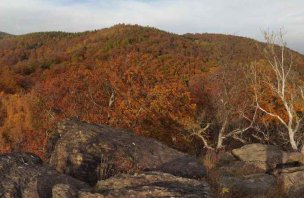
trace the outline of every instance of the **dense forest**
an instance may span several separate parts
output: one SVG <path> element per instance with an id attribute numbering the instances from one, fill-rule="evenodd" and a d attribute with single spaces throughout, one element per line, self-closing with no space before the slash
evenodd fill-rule
<path id="1" fill-rule="evenodd" d="M 284 103 L 272 92 L 259 84 L 259 94 L 260 105 L 265 111 L 256 111 L 255 104 L 256 96 L 254 92 L 256 88 L 253 73 L 259 76 L 266 72 L 267 58 L 264 52 L 267 44 L 243 37 L 215 34 L 191 34 L 179 35 L 166 32 L 153 28 L 134 25 L 117 25 L 111 28 L 81 33 L 47 32 L 16 36 L 0 33 L 0 151 L 30 151 L 43 156 L 46 140 L 52 132 L 51 127 L 55 122 L 72 117 L 94 123 L 100 123 L 133 130 L 136 134 L 155 138 L 177 149 L 198 154 L 206 148 L 232 148 L 248 142 L 258 142 L 276 144 L 289 149 L 288 137 L 279 131 L 285 130 L 281 123 L 273 116 L 267 115 L 266 111 L 277 112 L 285 121 Z M 289 49 L 285 53 L 292 56 L 292 74 L 301 81 L 293 81 L 297 84 L 303 83 L 304 67 L 304 56 Z M 294 107 L 298 115 L 304 114 L 304 100 L 296 100 Z M 302 142 L 302 137 L 297 137 L 298 143 Z M 225 137 L 219 138 L 220 130 Z"/>

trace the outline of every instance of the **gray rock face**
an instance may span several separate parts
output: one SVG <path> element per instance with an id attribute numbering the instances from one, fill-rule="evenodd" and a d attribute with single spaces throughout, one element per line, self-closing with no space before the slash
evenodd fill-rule
<path id="1" fill-rule="evenodd" d="M 210 190 L 208 184 L 203 180 L 190 179 L 181 177 L 197 178 L 202 179 L 205 175 L 205 170 L 194 158 L 166 146 L 152 139 L 141 137 L 136 137 L 131 133 L 120 129 L 116 129 L 106 126 L 95 125 L 73 120 L 68 120 L 59 124 L 55 131 L 54 136 L 50 140 L 48 148 L 49 154 L 49 164 L 58 170 L 55 170 L 48 166 L 43 165 L 41 159 L 33 154 L 25 153 L 15 153 L 0 155 L 0 197 L 15 198 L 52 198 L 101 197 L 210 197 Z M 174 175 L 180 175 L 180 177 Z"/>
<path id="2" fill-rule="evenodd" d="M 284 152 L 275 146 L 258 144 L 249 144 L 238 149 L 234 149 L 232 153 L 238 160 L 233 160 L 230 155 L 225 154 L 224 160 L 220 160 L 216 169 L 217 173 L 220 175 L 219 184 L 220 188 L 224 188 L 230 195 L 238 197 L 265 197 L 269 196 L 274 197 L 278 196 L 287 197 L 303 197 L 304 187 L 304 172 L 303 159 L 303 154 L 299 152 Z"/>
<path id="3" fill-rule="evenodd" d="M 88 187 L 88 185 L 71 177 L 61 174 L 54 170 L 47 167 L 42 166 L 41 161 L 38 157 L 32 154 L 24 153 L 12 153 L 10 154 L 0 155 L 0 197 L 12 197 L 16 198 L 20 197 L 27 198 L 47 198 L 52 196 L 52 188 L 57 184 L 65 184 L 75 189 L 86 188 Z"/>
<path id="4" fill-rule="evenodd" d="M 144 172 L 136 174 L 120 174 L 106 180 L 99 181 L 96 186 L 92 188 L 87 184 L 71 177 L 60 173 L 46 166 L 42 166 L 41 160 L 37 156 L 27 153 L 13 153 L 0 156 L 0 197 L 9 198 L 75 198 L 80 197 L 84 198 L 121 197 L 169 197 L 211 197 L 211 192 L 208 184 L 203 180 L 197 180 L 184 178 L 161 172 Z"/>
<path id="5" fill-rule="evenodd" d="M 54 186 L 53 185 L 52 192 L 52 198 L 77 198 L 78 196 L 78 190 L 69 185 L 63 184 L 58 184 Z"/>
<path id="6" fill-rule="evenodd" d="M 225 188 L 233 194 L 244 197 L 249 196 L 260 197 L 265 196 L 277 187 L 277 182 L 275 177 L 271 175 L 265 174 L 251 174 L 253 175 L 249 175 L 241 177 L 231 177 L 227 176 L 221 177 L 220 182 L 220 187 Z"/>
<path id="7" fill-rule="evenodd" d="M 241 160 L 245 162 L 251 163 L 262 169 L 267 170 L 271 170 L 277 167 L 277 165 L 281 164 L 292 163 L 296 162 L 299 163 L 303 163 L 303 159 L 304 155 L 298 152 L 294 152 L 290 153 L 282 151 L 278 147 L 270 145 L 256 144 L 249 144 L 237 149 L 232 150 L 232 154 Z"/>
<path id="8" fill-rule="evenodd" d="M 111 198 L 118 197 L 116 198 L 125 197 L 139 197 L 143 198 L 162 197 L 181 197 L 202 198 L 211 197 L 211 192 L 209 186 L 205 181 L 201 181 L 173 176 L 174 175 L 158 172 L 145 172 L 147 173 L 132 174 L 134 175 L 124 174 L 120 174 L 106 180 L 98 182 L 96 186 L 92 192 L 81 192 L 79 195 L 80 198 L 111 197 Z"/>
<path id="9" fill-rule="evenodd" d="M 5 169 L 9 169 L 11 165 L 21 166 L 24 165 L 30 165 L 28 166 L 35 165 L 42 165 L 42 160 L 37 156 L 33 154 L 29 153 L 24 153 L 14 152 L 16 153 L 4 154 L 0 154 L 0 159 L 1 159 L 0 163 L 1 163 L 0 171 L 4 171 Z"/>
<path id="10" fill-rule="evenodd" d="M 194 157 L 186 156 L 185 156 L 181 158 L 178 158 L 169 162 L 165 163 L 161 165 L 155 169 L 153 170 L 163 172 L 182 177 L 188 178 L 197 179 L 201 178 L 205 176 L 205 169 L 198 163 Z"/>
<path id="11" fill-rule="evenodd" d="M 194 178 L 200 178 L 205 176 L 205 169 L 197 163 L 196 160 L 176 150 L 170 148 L 152 139 L 143 137 L 139 137 L 127 131 L 120 129 L 115 129 L 108 126 L 100 125 L 94 125 L 74 120 L 67 120 L 60 123 L 54 131 L 54 137 L 50 141 L 49 148 L 50 158 L 48 163 L 58 171 L 94 185 L 99 180 L 106 179 L 119 173 L 132 173 L 144 170 L 159 170 L 177 175 Z M 173 170 L 175 166 L 179 170 Z"/>
<path id="12" fill-rule="evenodd" d="M 302 166 L 300 167 L 286 168 L 276 172 L 275 174 L 278 178 L 278 180 L 283 191 L 285 192 L 292 197 L 300 197 L 303 195 L 304 189 L 304 166 Z"/>
<path id="13" fill-rule="evenodd" d="M 266 173 L 265 170 L 256 165 L 256 160 L 252 164 L 252 159 L 249 161 L 245 161 L 239 160 L 228 153 L 223 153 L 219 155 L 219 160 L 216 166 L 213 171 L 216 171 L 216 175 L 218 176 L 217 184 L 219 196 L 228 197 L 253 197 L 259 198 L 272 196 L 273 191 L 277 190 L 277 180 L 275 176 Z M 244 159 L 242 155 L 240 155 L 239 159 Z"/>

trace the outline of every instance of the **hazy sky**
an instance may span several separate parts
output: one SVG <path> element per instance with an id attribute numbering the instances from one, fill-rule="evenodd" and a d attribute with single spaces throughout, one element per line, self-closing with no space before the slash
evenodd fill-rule
<path id="1" fill-rule="evenodd" d="M 261 40 L 261 30 L 267 29 L 274 30 L 284 27 L 287 32 L 287 41 L 290 47 L 304 54 L 304 0 L 0 0 L 0 31 L 18 34 L 41 31 L 52 31 L 56 30 L 67 31 L 80 31 L 98 29 L 111 26 L 118 23 L 127 23 L 153 26 L 167 31 L 181 34 L 188 32 L 195 32 L 199 33 L 206 32 L 214 33 L 235 34 L 255 38 Z"/>

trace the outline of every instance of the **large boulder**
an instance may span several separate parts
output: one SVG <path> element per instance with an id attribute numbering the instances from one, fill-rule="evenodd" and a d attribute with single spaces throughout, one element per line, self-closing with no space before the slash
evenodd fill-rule
<path id="1" fill-rule="evenodd" d="M 40 158 L 32 154 L 26 153 L 13 153 L 9 154 L 4 154 L 0 155 L 0 197 L 12 197 L 16 198 L 20 197 L 27 198 L 45 198 L 52 197 L 52 188 L 57 184 L 65 184 L 73 188 L 78 190 L 84 188 L 88 188 L 89 186 L 83 182 L 80 181 L 66 175 L 64 175 L 50 168 L 42 166 L 42 162 Z"/>
<path id="2" fill-rule="evenodd" d="M 247 162 L 255 165 L 265 170 L 271 170 L 275 169 L 278 165 L 280 165 L 288 163 L 299 163 L 299 164 L 303 163 L 303 159 L 304 155 L 302 153 L 298 152 L 293 152 L 291 153 L 285 152 L 281 150 L 277 147 L 272 145 L 254 144 L 249 144 L 240 148 L 232 150 L 232 154 L 236 157 L 245 162 Z"/>
<path id="3" fill-rule="evenodd" d="M 224 193 L 226 192 L 237 197 L 267 197 L 274 190 L 276 190 L 277 186 L 277 182 L 275 177 L 271 175 L 265 174 L 251 174 L 253 175 L 248 175 L 241 177 L 224 176 L 220 178 L 219 183 L 219 185 L 223 192 Z"/>
<path id="4" fill-rule="evenodd" d="M 154 169 L 149 169 L 151 170 L 168 173 L 178 176 L 187 178 L 198 179 L 202 178 L 205 174 L 205 170 L 202 166 L 201 164 L 197 163 L 197 161 L 194 157 L 188 156 L 183 156 L 185 157 L 178 158 L 171 161 L 165 163 L 161 165 Z"/>
<path id="5" fill-rule="evenodd" d="M 259 174 L 264 173 L 266 172 L 262 169 L 258 167 L 253 164 L 248 163 L 241 161 L 236 161 L 214 168 L 220 175 L 225 176 L 230 176 L 234 177 L 245 176 L 255 174 Z"/>
<path id="6" fill-rule="evenodd" d="M 273 174 L 277 176 L 280 186 L 282 190 L 283 191 L 289 195 L 289 197 L 303 197 L 304 189 L 304 166 L 299 166 L 301 167 L 297 167 L 285 168 L 280 170 L 276 170 Z"/>
<path id="7" fill-rule="evenodd" d="M 156 197 L 183 197 L 204 198 L 211 197 L 211 192 L 208 184 L 204 180 L 200 181 L 197 180 L 178 177 L 170 174 L 158 172 L 144 172 L 146 173 L 132 174 L 120 174 L 113 177 L 109 179 L 98 182 L 93 191 L 89 192 L 80 192 L 79 195 L 80 198 L 89 198 L 112 197 L 110 198 L 133 197 L 149 198 Z"/>
<path id="8" fill-rule="evenodd" d="M 83 181 L 85 181 L 93 185 L 99 180 L 108 178 L 118 173 L 133 173 L 139 171 L 146 170 L 161 171 L 191 178 L 201 178 L 205 176 L 205 170 L 195 159 L 178 151 L 168 147 L 153 139 L 137 136 L 129 131 L 121 129 L 115 129 L 111 127 L 103 125 L 95 125 L 73 119 L 69 119 L 59 123 L 57 127 L 54 129 L 48 145 L 49 161 L 50 165 L 60 172 L 65 173 Z"/>
<path id="9" fill-rule="evenodd" d="M 55 184 L 57 185 L 53 186 L 52 191 L 52 198 L 77 198 L 78 196 L 78 190 L 69 185 L 63 184 Z"/>
<path id="10" fill-rule="evenodd" d="M 260 168 L 254 164 L 243 161 L 237 160 L 235 157 L 228 153 L 223 153 L 218 155 L 218 161 L 215 167 L 210 171 L 209 175 L 215 177 L 210 179 L 216 184 L 216 188 L 220 197 L 255 197 L 260 198 L 265 197 L 265 198 L 270 196 L 272 192 L 276 191 L 277 185 L 276 178 L 272 175 L 266 174 L 264 169 Z"/>

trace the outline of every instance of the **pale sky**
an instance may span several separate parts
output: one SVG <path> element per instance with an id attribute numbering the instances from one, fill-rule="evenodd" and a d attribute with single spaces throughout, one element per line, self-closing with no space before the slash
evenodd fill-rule
<path id="1" fill-rule="evenodd" d="M 261 30 L 277 30 L 282 27 L 287 31 L 286 39 L 290 47 L 304 54 L 304 0 L 0 0 L 0 31 L 16 34 L 21 34 L 40 31 L 63 31 L 74 32 L 105 28 L 119 23 L 138 24 L 145 26 L 152 26 L 163 30 L 180 34 L 187 33 L 215 33 L 232 34 L 249 37 L 262 40 Z"/>

